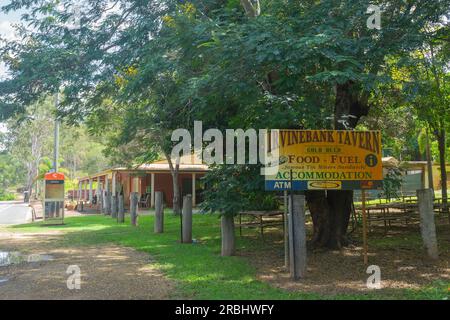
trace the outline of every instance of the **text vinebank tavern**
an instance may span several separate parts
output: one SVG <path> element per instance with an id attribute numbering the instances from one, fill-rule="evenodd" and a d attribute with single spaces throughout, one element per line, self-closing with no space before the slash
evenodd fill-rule
<path id="1" fill-rule="evenodd" d="M 318 131 L 308 130 L 280 130 L 280 139 L 281 147 L 291 146 L 291 145 L 307 143 L 329 143 L 333 145 L 346 145 L 355 147 L 369 151 L 378 154 L 381 148 L 380 143 L 380 132 L 358 131 L 345 131 L 323 130 Z"/>

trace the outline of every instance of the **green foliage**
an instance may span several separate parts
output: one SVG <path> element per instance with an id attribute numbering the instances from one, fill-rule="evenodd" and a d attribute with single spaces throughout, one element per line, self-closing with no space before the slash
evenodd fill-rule
<path id="1" fill-rule="evenodd" d="M 251 210 L 257 210 L 261 211 L 278 209 L 279 205 L 274 193 L 264 193 L 264 176 L 259 174 L 260 167 L 253 165 L 223 165 L 212 168 L 202 180 L 207 187 L 208 192 L 204 192 L 204 202 L 200 205 L 202 210 L 209 212 L 218 212 L 229 215 L 237 215 L 240 211 Z"/>
<path id="2" fill-rule="evenodd" d="M 192 129 L 193 120 L 202 120 L 205 128 L 333 128 L 338 89 L 341 85 L 362 106 L 355 116 L 357 120 L 369 110 L 385 104 L 384 91 L 389 87 L 388 107 L 401 107 L 408 112 L 412 107 L 397 96 L 409 91 L 413 100 L 426 109 L 433 109 L 438 100 L 430 98 L 441 91 L 430 79 L 412 81 L 411 90 L 399 79 L 408 60 L 432 41 L 447 35 L 438 24 L 442 15 L 448 13 L 450 0 L 420 1 L 379 1 L 383 8 L 381 30 L 368 30 L 366 9 L 373 1 L 262 1 L 259 17 L 248 17 L 239 0 L 181 2 L 169 0 L 161 2 L 119 0 L 115 12 L 108 11 L 109 1 L 103 0 L 90 3 L 81 11 L 81 28 L 69 29 L 64 25 L 71 16 L 73 1 L 63 0 L 59 3 L 67 8 L 64 12 L 39 1 L 15 1 L 5 8 L 11 10 L 26 7 L 29 13 L 25 20 L 36 28 L 22 33 L 31 40 L 24 42 L 6 41 L 2 51 L 3 60 L 10 67 L 12 79 L 0 82 L 0 104 L 4 117 L 23 112 L 24 107 L 41 96 L 63 89 L 64 99 L 57 113 L 73 125 L 85 120 L 91 132 L 105 135 L 106 153 L 116 162 L 131 164 L 152 160 L 171 150 L 170 134 L 176 128 Z M 222 212 L 235 212 L 243 205 L 237 205 L 242 196 L 260 200 L 263 192 L 251 186 L 238 187 L 240 176 L 257 169 L 230 167 L 227 176 L 218 171 L 216 184 L 230 185 L 231 207 L 219 208 Z M 409 146 L 405 158 L 414 158 L 418 148 L 415 129 L 410 129 L 414 119 L 408 115 L 405 120 L 394 123 L 392 133 L 400 123 L 401 137 L 391 137 L 386 130 L 384 139 L 401 156 L 404 152 L 403 142 Z M 208 198 L 215 209 L 219 199 Z M 389 110 L 390 116 L 397 117 L 402 113 Z M 419 92 L 420 100 L 415 99 L 414 92 Z M 218 191 L 209 196 L 222 197 Z M 426 73 L 418 67 L 418 75 Z M 441 96 L 439 102 L 449 102 Z"/>
<path id="3" fill-rule="evenodd" d="M 0 193 L 5 194 L 7 189 L 13 188 L 23 182 L 23 178 L 20 173 L 23 169 L 22 165 L 17 161 L 10 155 L 4 151 L 0 153 Z"/>
<path id="4" fill-rule="evenodd" d="M 389 201 L 392 199 L 399 198 L 399 192 L 401 188 L 403 181 L 403 176 L 401 170 L 395 168 L 393 169 L 389 169 L 383 180 L 383 189 L 384 197 Z"/>
<path id="5" fill-rule="evenodd" d="M 421 130 L 417 138 L 417 140 L 419 148 L 419 152 L 422 154 L 426 153 L 426 130 L 425 128 Z"/>
<path id="6" fill-rule="evenodd" d="M 10 193 L 5 193 L 1 191 L 0 192 L 0 201 L 12 201 L 16 199 L 14 198 L 16 198 L 14 194 Z"/>
<path id="7" fill-rule="evenodd" d="M 26 108 L 26 114 L 9 119 L 6 123 L 6 134 L 1 136 L 0 144 L 4 145 L 4 149 L 0 155 L 0 189 L 5 188 L 13 189 L 17 187 L 24 187 L 28 189 L 35 184 L 37 179 L 42 179 L 45 173 L 49 172 L 53 167 L 53 148 L 54 108 L 52 99 L 44 99 Z M 69 180 L 73 180 L 77 177 L 97 172 L 106 168 L 108 164 L 102 152 L 104 147 L 88 134 L 85 126 L 73 127 L 62 125 L 60 129 L 60 146 L 59 171 L 64 172 Z"/>

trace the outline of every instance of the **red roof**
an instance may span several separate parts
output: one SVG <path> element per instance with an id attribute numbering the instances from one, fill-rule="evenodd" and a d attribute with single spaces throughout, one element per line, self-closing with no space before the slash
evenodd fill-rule
<path id="1" fill-rule="evenodd" d="M 46 173 L 44 179 L 47 180 L 64 180 L 65 178 L 63 173 L 53 172 L 48 172 L 50 173 Z"/>

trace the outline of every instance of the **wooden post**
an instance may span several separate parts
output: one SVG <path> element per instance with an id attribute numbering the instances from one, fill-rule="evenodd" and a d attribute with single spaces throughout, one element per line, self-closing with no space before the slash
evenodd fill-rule
<path id="1" fill-rule="evenodd" d="M 93 182 L 92 178 L 89 178 L 89 201 L 90 205 L 92 205 L 93 197 Z"/>
<path id="2" fill-rule="evenodd" d="M 101 185 L 100 202 L 101 200 L 100 207 L 101 213 L 105 214 L 105 207 L 104 190 L 104 184 L 102 181 Z"/>
<path id="3" fill-rule="evenodd" d="M 194 173 L 192 173 L 192 207 L 195 207 L 196 205 L 196 174 Z"/>
<path id="4" fill-rule="evenodd" d="M 106 215 L 107 213 L 107 205 L 106 200 L 107 202 L 107 197 L 105 196 L 106 192 L 106 188 L 107 180 L 105 175 L 105 181 L 103 182 L 102 189 L 102 213 Z"/>
<path id="5" fill-rule="evenodd" d="M 118 209 L 117 200 L 117 193 L 116 188 L 117 190 L 116 183 L 116 174 L 117 173 L 113 172 L 112 177 L 112 183 L 111 202 L 111 217 L 117 219 L 117 211 L 118 213 L 117 207 Z"/>
<path id="6" fill-rule="evenodd" d="M 100 177 L 97 177 L 97 186 L 96 190 L 97 200 L 97 209 L 101 214 L 101 186 Z"/>
<path id="7" fill-rule="evenodd" d="M 138 201 L 138 193 L 136 192 L 131 192 L 130 197 L 130 211 L 131 225 L 136 226 L 137 226 L 137 219 L 138 211 L 137 213 Z"/>
<path id="8" fill-rule="evenodd" d="M 306 240 L 305 217 L 305 195 L 291 195 L 290 199 L 289 214 L 289 230 L 290 272 L 292 279 L 295 280 L 305 277 L 306 271 L 306 261 L 307 257 L 306 248 Z"/>
<path id="9" fill-rule="evenodd" d="M 154 191 L 155 183 L 155 173 L 151 173 L 151 188 L 150 207 L 153 208 L 155 207 L 155 189 Z"/>
<path id="10" fill-rule="evenodd" d="M 368 263 L 368 250 L 367 231 L 367 225 L 366 206 L 366 194 L 364 189 L 361 190 L 362 203 L 362 207 L 363 237 L 363 248 L 364 260 L 364 264 L 367 265 Z"/>
<path id="11" fill-rule="evenodd" d="M 108 183 L 107 197 L 108 195 L 107 204 L 108 205 L 107 208 L 108 215 L 111 215 L 112 213 L 112 197 L 111 186 L 109 182 Z"/>
<path id="12" fill-rule="evenodd" d="M 183 221 L 182 226 L 182 243 L 192 243 L 192 196 L 190 195 L 186 195 L 183 199 L 182 217 Z"/>
<path id="13" fill-rule="evenodd" d="M 221 254 L 223 256 L 231 256 L 235 254 L 235 236 L 234 217 L 232 216 L 222 214 L 221 219 L 221 235 L 222 239 Z"/>
<path id="14" fill-rule="evenodd" d="M 85 200 L 86 202 L 89 201 L 89 180 L 86 180 L 85 183 Z"/>
<path id="15" fill-rule="evenodd" d="M 105 213 L 107 215 L 111 215 L 111 196 L 109 180 L 107 174 L 105 177 L 105 204 L 106 208 Z"/>
<path id="16" fill-rule="evenodd" d="M 117 196 L 114 194 L 112 194 L 111 199 L 111 217 L 115 219 L 117 219 L 117 211 L 118 213 L 117 207 L 118 209 L 117 202 Z"/>
<path id="17" fill-rule="evenodd" d="M 86 201 L 88 201 L 88 181 L 86 181 L 84 182 L 84 186 L 83 199 Z"/>
<path id="18" fill-rule="evenodd" d="M 111 186 L 111 190 L 114 196 L 115 192 L 116 194 L 117 188 L 117 184 L 116 177 L 117 173 L 115 172 L 113 172 L 112 175 Z"/>
<path id="19" fill-rule="evenodd" d="M 422 190 L 417 190 L 417 195 L 419 208 L 420 218 L 421 236 L 422 234 L 423 243 L 428 255 L 432 259 L 438 259 L 438 249 L 437 244 L 436 231 L 433 208 L 433 193 L 432 189 L 424 189 Z"/>
<path id="20" fill-rule="evenodd" d="M 80 202 L 82 198 L 81 193 L 82 195 L 82 183 L 80 180 L 79 184 L 78 193 L 78 199 Z"/>
<path id="21" fill-rule="evenodd" d="M 155 195 L 155 213 L 154 228 L 154 232 L 157 233 L 163 233 L 164 225 L 164 218 L 163 197 L 163 193 L 161 192 L 156 192 Z"/>
<path id="22" fill-rule="evenodd" d="M 284 243 L 285 263 L 285 268 L 289 270 L 289 239 L 288 234 L 289 236 L 288 221 L 288 195 L 287 190 L 285 190 L 283 195 L 284 205 Z"/>
<path id="23" fill-rule="evenodd" d="M 118 222 L 120 223 L 124 223 L 125 214 L 124 209 L 124 196 L 121 194 L 119 194 L 118 197 Z"/>

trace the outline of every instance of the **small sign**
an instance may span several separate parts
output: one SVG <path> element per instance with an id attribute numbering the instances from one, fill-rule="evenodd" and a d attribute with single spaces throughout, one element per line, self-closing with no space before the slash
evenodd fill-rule
<path id="1" fill-rule="evenodd" d="M 60 222 L 62 225 L 64 218 L 64 198 L 65 194 L 64 185 L 64 181 L 65 177 L 63 173 L 54 172 L 50 172 L 45 174 L 44 179 L 45 184 L 44 195 L 44 221 L 51 222 Z"/>
<path id="2" fill-rule="evenodd" d="M 266 176 L 265 186 L 267 190 L 275 191 L 282 190 L 345 190 L 368 189 L 381 189 L 383 177 L 382 172 L 381 131 L 313 130 L 279 130 L 278 143 L 280 164 L 277 174 L 270 176 Z"/>

